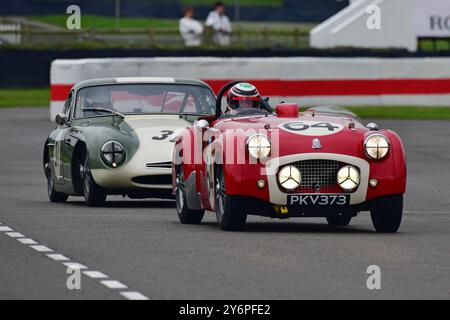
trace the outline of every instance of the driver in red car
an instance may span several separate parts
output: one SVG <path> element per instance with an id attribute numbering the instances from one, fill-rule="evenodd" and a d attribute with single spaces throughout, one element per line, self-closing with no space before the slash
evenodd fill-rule
<path id="1" fill-rule="evenodd" d="M 227 96 L 227 108 L 226 113 L 230 115 L 236 115 L 238 112 L 241 116 L 242 113 L 254 113 L 255 110 L 261 110 L 261 97 L 257 88 L 253 85 L 249 83 L 238 83 L 231 88 Z M 250 111 L 243 111 L 248 110 Z"/>

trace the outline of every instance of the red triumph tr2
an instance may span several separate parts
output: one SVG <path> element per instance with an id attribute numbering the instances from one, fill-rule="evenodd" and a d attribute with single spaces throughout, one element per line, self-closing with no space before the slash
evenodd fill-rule
<path id="1" fill-rule="evenodd" d="M 331 226 L 346 226 L 360 211 L 370 211 L 373 224 L 377 232 L 397 232 L 401 223 L 403 208 L 403 195 L 406 189 L 406 167 L 405 154 L 401 139 L 394 131 L 380 128 L 372 122 L 365 127 L 356 115 L 344 109 L 336 107 L 317 107 L 300 112 L 298 104 L 282 103 L 273 109 L 253 85 L 236 81 L 228 84 L 221 89 L 216 99 L 216 115 L 201 118 L 174 138 L 175 146 L 173 156 L 172 177 L 178 215 L 183 224 L 200 224 L 206 210 L 216 212 L 218 225 L 224 230 L 241 230 L 244 226 L 248 215 L 257 215 L 275 218 L 306 217 L 324 217 Z M 221 100 L 227 92 L 226 106 Z"/>

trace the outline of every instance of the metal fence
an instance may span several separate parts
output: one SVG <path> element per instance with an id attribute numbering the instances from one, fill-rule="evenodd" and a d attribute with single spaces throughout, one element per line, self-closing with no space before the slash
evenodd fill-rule
<path id="1" fill-rule="evenodd" d="M 20 44 L 22 39 L 21 26 L 20 24 L 12 22 L 0 22 L 0 44 L 4 43 L 15 44 Z"/>
<path id="2" fill-rule="evenodd" d="M 177 29 L 152 28 L 147 29 L 99 30 L 85 29 L 78 31 L 60 30 L 62 31 L 35 30 L 28 27 L 19 27 L 15 28 L 8 28 L 0 29 L 0 39 L 4 39 L 4 43 L 11 45 L 34 46 L 57 47 L 61 45 L 74 46 L 80 45 L 96 47 L 134 47 L 138 48 L 143 47 L 181 48 L 184 46 L 183 41 Z M 268 27 L 260 30 L 248 30 L 237 28 L 232 35 L 232 42 L 231 47 L 237 47 L 245 49 L 264 48 L 305 48 L 309 47 L 309 33 L 303 30 L 298 29 L 286 30 L 273 30 Z M 204 37 L 204 46 L 213 46 L 210 34 L 206 33 Z"/>

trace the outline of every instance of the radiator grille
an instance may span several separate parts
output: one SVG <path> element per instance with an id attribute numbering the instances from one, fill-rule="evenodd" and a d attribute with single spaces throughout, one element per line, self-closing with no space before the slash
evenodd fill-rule
<path id="1" fill-rule="evenodd" d="M 172 184 L 172 176 L 170 175 L 153 175 L 151 176 L 141 176 L 132 178 L 132 181 L 136 183 L 142 184 L 155 185 L 168 185 Z"/>
<path id="2" fill-rule="evenodd" d="M 286 191 L 290 193 L 333 193 L 342 191 L 338 185 L 337 180 L 337 174 L 340 168 L 341 168 L 346 164 L 341 162 L 332 160 L 315 159 L 313 160 L 305 160 L 289 164 L 298 168 L 302 176 L 302 180 L 300 186 L 294 190 Z"/>
<path id="3" fill-rule="evenodd" d="M 331 160 L 307 160 L 294 163 L 294 164 L 300 171 L 302 175 L 302 182 L 300 186 L 306 188 L 315 188 L 316 186 L 323 187 L 329 187 L 337 185 L 337 174 L 342 165 L 340 162 Z"/>

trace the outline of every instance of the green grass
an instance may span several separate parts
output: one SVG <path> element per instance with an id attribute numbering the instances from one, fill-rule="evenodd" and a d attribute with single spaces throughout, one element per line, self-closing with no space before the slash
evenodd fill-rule
<path id="1" fill-rule="evenodd" d="M 313 23 L 296 23 L 274 22 L 267 23 L 265 22 L 252 22 L 246 21 L 239 24 L 243 31 L 260 32 L 266 28 L 269 28 L 274 31 L 283 31 L 292 32 L 292 30 L 297 29 L 302 32 L 309 32 L 317 24 Z M 164 19 L 142 18 L 137 17 L 135 18 L 121 18 L 120 23 L 120 29 L 162 28 L 178 29 L 178 19 Z M 115 29 L 115 21 L 114 17 L 99 16 L 93 15 L 82 15 L 81 22 L 81 29 Z M 35 16 L 27 17 L 28 19 L 54 25 L 65 28 L 67 16 L 65 15 L 47 15 L 43 16 Z M 207 17 L 196 17 L 202 21 Z"/>
<path id="2" fill-rule="evenodd" d="M 178 28 L 178 21 L 176 20 L 159 19 L 134 17 L 132 18 L 120 18 L 120 28 L 128 29 L 139 28 L 152 28 L 156 27 L 161 28 Z M 81 29 L 115 29 L 115 21 L 114 17 L 110 17 L 93 15 L 81 15 Z M 42 16 L 34 16 L 28 17 L 29 19 L 41 22 L 56 25 L 66 29 L 67 15 L 46 15 Z"/>
<path id="3" fill-rule="evenodd" d="M 352 106 L 347 108 L 363 118 L 376 119 L 390 119 L 445 120 L 450 120 L 450 107 L 429 107 L 407 106 Z M 0 89 L 0 108 L 15 107 L 45 107 L 49 106 L 50 96 L 50 92 L 48 88 L 37 88 L 35 89 Z"/>
<path id="4" fill-rule="evenodd" d="M 239 0 L 240 7 L 241 6 L 260 6 L 275 7 L 279 7 L 283 5 L 283 0 Z M 187 6 L 205 5 L 213 7 L 214 1 L 208 0 L 181 0 L 181 3 L 186 6 Z M 222 2 L 226 5 L 233 8 L 236 3 L 236 0 L 223 0 Z"/>
<path id="5" fill-rule="evenodd" d="M 450 49 L 450 40 L 448 39 L 440 39 L 436 40 L 424 39 L 419 41 L 419 49 L 422 51 L 449 51 Z"/>
<path id="6" fill-rule="evenodd" d="M 398 119 L 421 120 L 450 120 L 450 107 L 424 107 L 402 106 L 355 106 L 350 107 L 345 107 L 355 113 L 362 118 L 377 119 Z"/>
<path id="7" fill-rule="evenodd" d="M 48 88 L 40 88 L 36 89 L 0 89 L 0 108 L 13 107 L 48 107 L 50 99 L 50 92 Z"/>

